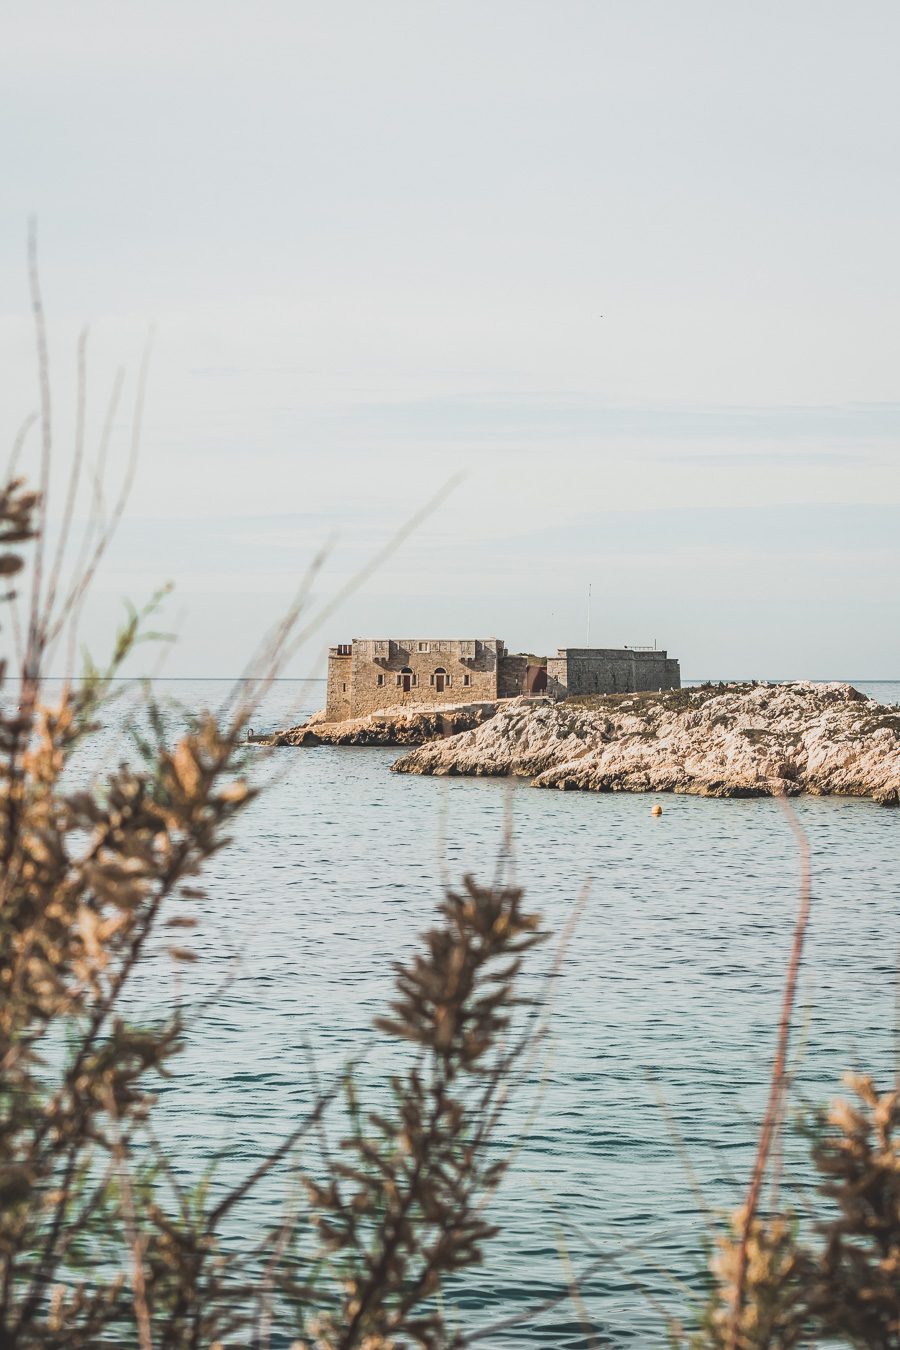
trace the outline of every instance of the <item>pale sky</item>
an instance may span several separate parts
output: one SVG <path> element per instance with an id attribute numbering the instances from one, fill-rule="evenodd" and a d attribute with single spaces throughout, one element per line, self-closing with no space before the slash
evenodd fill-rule
<path id="1" fill-rule="evenodd" d="M 2 247 L 0 254 L 1 433 L 7 445 L 37 396 L 24 252 L 28 214 L 38 214 L 44 296 L 50 318 L 58 468 L 72 451 L 74 344 L 81 324 L 91 324 L 89 420 L 95 441 L 115 367 L 124 363 L 132 390 L 147 327 L 156 325 L 142 460 L 129 515 L 86 615 L 84 638 L 98 657 L 108 645 L 123 595 L 139 602 L 167 578 L 177 585 L 167 612 L 181 639 L 165 665 L 168 675 L 231 675 L 286 604 L 319 546 L 335 539 L 315 594 L 322 602 L 457 470 L 464 478 L 428 521 L 339 611 L 294 663 L 291 674 L 313 670 L 326 643 L 376 635 L 501 636 L 516 650 L 583 644 L 592 585 L 591 639 L 602 646 L 655 641 L 680 657 L 684 676 L 900 678 L 900 357 L 899 8 L 894 2 L 671 0 L 379 0 L 9 3 L 4 7 L 0 61 Z M 128 434 L 123 415 L 112 470 L 121 471 Z"/>

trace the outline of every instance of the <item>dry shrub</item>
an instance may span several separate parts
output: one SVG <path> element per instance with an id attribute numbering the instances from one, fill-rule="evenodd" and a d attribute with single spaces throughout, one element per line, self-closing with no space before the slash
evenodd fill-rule
<path id="1" fill-rule="evenodd" d="M 299 610 L 289 612 L 223 717 L 204 716 L 172 746 L 152 700 L 141 768 L 121 767 L 90 789 L 70 790 L 64 777 L 75 753 L 102 723 L 123 663 L 142 638 L 147 613 L 130 612 L 107 668 L 67 682 L 52 704 L 45 698 L 45 656 L 77 612 L 125 500 L 99 526 L 69 587 L 62 587 L 60 569 L 75 496 L 70 486 L 56 561 L 43 583 L 45 497 L 14 478 L 0 489 L 0 576 L 13 580 L 23 569 L 23 549 L 33 547 L 30 605 L 12 627 L 21 647 L 12 699 L 6 658 L 0 665 L 0 987 L 0 1350 L 127 1345 L 167 1347 L 266 1346 L 276 1330 L 315 1350 L 439 1350 L 467 1343 L 447 1322 L 440 1296 L 447 1277 L 479 1260 L 494 1230 L 484 1211 L 510 1156 L 492 1147 L 509 1089 L 537 1033 L 536 1010 L 522 1010 L 516 990 L 523 955 L 542 936 L 515 886 L 450 890 L 416 957 L 396 969 L 396 997 L 378 1030 L 409 1045 L 411 1064 L 392 1079 L 392 1109 L 366 1114 L 349 1079 L 344 1094 L 353 1128 L 332 1150 L 322 1124 L 337 1087 L 311 1093 L 308 1112 L 294 1130 L 246 1179 L 213 1202 L 205 1185 L 186 1187 L 151 1130 L 156 1088 L 191 1031 L 180 1010 L 136 1026 L 123 1012 L 126 992 L 154 937 L 168 931 L 171 961 L 190 962 L 189 934 L 203 896 L 202 871 L 254 794 L 244 775 L 243 744 L 249 717 L 289 647 Z M 815 1240 L 803 1239 L 792 1215 L 759 1210 L 767 1159 L 783 1106 L 787 1040 L 808 904 L 808 870 L 789 971 L 772 1090 L 747 1203 L 735 1215 L 710 1264 L 710 1297 L 691 1345 L 736 1350 L 776 1350 L 820 1341 L 900 1350 L 900 1169 L 896 1136 L 900 1095 L 854 1078 L 855 1104 L 837 1103 L 818 1119 L 813 1151 L 824 1203 Z M 278 1225 L 241 1249 L 222 1240 L 223 1224 L 270 1170 L 288 1161 L 305 1189 L 309 1206 L 289 1208 Z M 48 483 L 50 415 L 43 323 L 34 267 L 32 274 L 42 392 L 42 488 Z M 80 349 L 80 410 L 73 484 L 83 455 L 83 340 Z M 297 1150 L 312 1132 L 321 1140 L 315 1168 Z M 116 386 L 104 438 L 119 399 Z"/>
<path id="2" fill-rule="evenodd" d="M 315 1176 L 295 1153 L 335 1093 L 319 1092 L 294 1132 L 242 1183 L 213 1204 L 204 1187 L 185 1188 L 150 1130 L 157 1085 L 190 1032 L 180 1011 L 136 1026 L 122 1011 L 124 995 L 154 936 L 170 930 L 169 956 L 177 963 L 194 959 L 186 941 L 203 897 L 201 872 L 254 794 L 242 773 L 243 740 L 253 701 L 240 700 L 224 725 L 208 714 L 170 747 L 155 707 L 140 769 L 122 766 L 91 789 L 68 790 L 64 776 L 75 752 L 100 724 L 119 667 L 141 636 L 140 615 L 131 614 L 109 669 L 66 684 L 52 707 L 43 702 L 42 661 L 50 625 L 43 615 L 32 625 L 17 695 L 0 710 L 0 980 L 0 1347 L 89 1347 L 105 1342 L 170 1347 L 266 1344 L 274 1327 L 288 1327 L 321 1350 L 450 1344 L 436 1297 L 446 1276 L 478 1260 L 492 1230 L 482 1211 L 506 1164 L 488 1152 L 514 1066 L 532 1039 L 533 1015 L 516 1031 L 516 982 L 524 953 L 539 939 L 536 916 L 525 912 L 516 888 L 466 886 L 445 896 L 440 919 L 410 964 L 396 967 L 396 998 L 380 1032 L 411 1044 L 412 1066 L 393 1081 L 394 1111 L 364 1116 L 347 1086 L 356 1126 Z M 310 1213 L 290 1215 L 242 1252 L 221 1240 L 223 1222 L 266 1173 L 289 1157 L 306 1184 Z M 0 568 L 9 577 L 21 569 L 21 547 L 37 537 L 39 498 L 14 481 L 0 495 Z M 303 1219 L 316 1225 L 319 1255 L 305 1251 Z"/>
<path id="3" fill-rule="evenodd" d="M 826 1343 L 890 1350 L 900 1348 L 900 1143 L 896 1133 L 900 1118 L 900 1092 L 878 1093 L 870 1077 L 849 1074 L 847 1082 L 857 1096 L 856 1104 L 839 1100 L 812 1118 L 812 1159 L 819 1178 L 820 1214 L 806 1240 L 793 1214 L 774 1214 L 752 1220 L 746 1244 L 748 1256 L 740 1318 L 735 1332 L 733 1313 L 738 1254 L 747 1234 L 746 1209 L 735 1212 L 729 1233 L 721 1237 L 710 1267 L 714 1287 L 699 1333 L 690 1343 L 698 1348 L 736 1346 L 741 1350 L 780 1350 L 785 1347 Z"/>
<path id="4" fill-rule="evenodd" d="M 709 1262 L 710 1293 L 692 1346 L 729 1350 L 789 1350 L 792 1346 L 816 1344 L 824 1337 L 831 1343 L 888 1350 L 900 1350 L 900 1149 L 894 1132 L 900 1120 L 900 1089 L 880 1095 L 869 1077 L 849 1074 L 847 1080 L 858 1098 L 857 1106 L 839 1100 L 807 1117 L 806 1132 L 812 1140 L 811 1157 L 818 1180 L 818 1197 L 802 1226 L 791 1210 L 760 1209 L 775 1140 L 784 1118 L 789 1086 L 787 1063 L 795 996 L 811 906 L 810 854 L 808 842 L 789 804 L 781 802 L 797 842 L 800 862 L 799 905 L 787 970 L 767 1107 L 760 1128 L 756 1158 L 744 1204 L 734 1213 Z"/>
<path id="5" fill-rule="evenodd" d="M 857 1097 L 856 1103 L 838 1101 L 820 1118 L 812 1156 L 822 1180 L 821 1193 L 838 1210 L 837 1216 L 819 1226 L 824 1245 L 811 1265 L 809 1302 L 812 1315 L 825 1334 L 844 1338 L 849 1345 L 900 1348 L 900 1142 L 897 1132 L 900 1121 L 900 1092 L 894 1090 L 880 1094 L 869 1076 L 849 1075 L 847 1081 Z"/>
<path id="6" fill-rule="evenodd" d="M 735 1346 L 737 1350 L 759 1350 L 763 1347 L 782 1350 L 802 1344 L 806 1313 L 802 1297 L 795 1226 L 790 1216 L 777 1215 L 767 1219 L 753 1218 L 748 1227 L 746 1209 L 742 1208 L 734 1214 L 728 1232 L 720 1237 L 709 1265 L 715 1291 L 705 1310 L 701 1329 L 689 1344 L 697 1350 Z M 745 1257 L 742 1298 L 736 1326 L 734 1312 L 742 1247 Z"/>
<path id="7" fill-rule="evenodd" d="M 142 616 L 131 612 L 107 669 L 66 684 L 52 706 L 43 698 L 42 661 L 50 629 L 46 616 L 30 622 L 17 693 L 0 711 L 0 1349 L 34 1347 L 267 1345 L 275 1329 L 316 1350 L 462 1347 L 466 1339 L 447 1323 L 439 1295 L 448 1276 L 480 1260 L 494 1230 L 484 1211 L 509 1159 L 491 1146 L 511 1081 L 535 1034 L 535 1010 L 519 1012 L 516 990 L 523 955 L 541 936 L 516 887 L 475 885 L 447 893 L 436 925 L 409 964 L 397 966 L 395 999 L 378 1030 L 410 1045 L 411 1065 L 392 1079 L 392 1110 L 366 1114 L 349 1080 L 344 1093 L 353 1129 L 333 1148 L 324 1142 L 315 1168 L 296 1152 L 322 1119 L 337 1090 L 317 1091 L 293 1133 L 240 1184 L 213 1203 L 205 1187 L 186 1188 L 150 1130 L 157 1085 L 189 1033 L 181 1012 L 135 1026 L 122 1012 L 123 996 L 154 935 L 168 932 L 170 959 L 188 962 L 203 865 L 227 840 L 232 823 L 254 795 L 243 774 L 243 739 L 254 701 L 240 697 L 224 723 L 205 715 L 171 747 L 152 703 L 141 768 L 121 766 L 93 789 L 69 790 L 64 777 L 73 755 L 101 723 L 119 667 L 142 636 Z M 754 1174 L 753 1205 L 737 1211 L 710 1264 L 711 1294 L 691 1346 L 739 1350 L 782 1350 L 828 1338 L 842 1345 L 900 1348 L 900 1093 L 879 1093 L 869 1078 L 855 1077 L 855 1104 L 838 1102 L 816 1119 L 813 1151 L 823 1202 L 815 1239 L 803 1239 L 791 1213 L 758 1213 L 768 1142 Z M 224 1221 L 268 1172 L 289 1159 L 309 1200 L 243 1250 L 221 1240 Z M 15 480 L 0 491 L 0 573 L 12 580 L 21 569 L 23 548 L 40 540 L 40 497 Z M 787 1035 L 803 930 L 801 923 L 792 956 L 766 1138 L 771 1138 L 781 1106 Z M 287 625 L 262 663 L 271 673 L 291 629 Z"/>
<path id="8" fill-rule="evenodd" d="M 254 795 L 244 772 L 245 734 L 259 699 L 305 632 L 297 627 L 309 585 L 260 649 L 219 715 L 203 715 L 172 745 L 151 693 L 137 768 L 125 764 L 85 789 L 69 787 L 72 758 L 99 728 L 120 688 L 123 664 L 140 641 L 153 606 L 129 612 L 108 665 L 66 680 L 57 698 L 47 699 L 46 664 L 62 643 L 73 653 L 81 605 L 125 508 L 139 446 L 147 358 L 138 381 L 128 466 L 111 510 L 102 477 L 123 386 L 117 376 L 103 423 L 90 517 L 70 577 L 64 568 L 85 467 L 86 331 L 79 340 L 75 446 L 53 560 L 46 567 L 46 526 L 53 425 L 47 341 L 32 228 L 28 263 L 38 362 L 39 412 L 25 421 L 13 450 L 13 464 L 35 426 L 40 440 L 39 492 L 13 476 L 0 490 L 0 576 L 12 581 L 30 565 L 24 607 L 12 588 L 3 596 L 16 655 L 14 684 L 6 657 L 0 669 L 0 1350 L 110 1344 L 185 1348 L 269 1343 L 276 1330 L 323 1348 L 446 1344 L 438 1296 L 444 1277 L 479 1259 L 492 1230 L 482 1211 L 505 1166 L 488 1152 L 516 1064 L 536 1035 L 534 1014 L 518 1014 L 516 983 L 523 954 L 539 939 L 536 916 L 523 911 L 520 891 L 500 884 L 447 893 L 440 921 L 409 965 L 396 967 L 396 998 L 380 1034 L 407 1042 L 412 1066 L 393 1081 L 394 1111 L 365 1117 L 349 1079 L 345 1090 L 355 1130 L 333 1153 L 322 1120 L 340 1085 L 320 1090 L 311 1071 L 308 1109 L 291 1134 L 237 1186 L 213 1199 L 206 1181 L 187 1187 L 151 1129 L 157 1089 L 191 1032 L 181 1006 L 137 1025 L 127 1014 L 128 991 L 152 944 L 164 936 L 173 963 L 193 961 L 189 939 L 203 895 L 202 872 Z M 288 1167 L 309 1196 L 309 1206 L 288 1205 L 277 1226 L 242 1244 L 223 1240 L 223 1227 L 237 1206 L 278 1166 Z M 446 487 L 389 540 L 372 565 L 386 557 L 445 493 Z M 322 1153 L 315 1168 L 301 1156 L 300 1146 L 315 1129 Z M 320 622 L 364 572 L 319 611 Z"/>
<path id="9" fill-rule="evenodd" d="M 43 702 L 42 665 L 52 618 L 45 609 L 33 610 L 17 695 L 0 713 L 0 963 L 3 997 L 0 1013 L 0 1345 L 95 1345 L 107 1329 L 136 1323 L 141 1343 L 147 1343 L 154 1321 L 164 1319 L 166 1344 L 190 1344 L 184 1327 L 195 1324 L 195 1344 L 205 1344 L 230 1325 L 219 1309 L 208 1319 L 223 1274 L 213 1260 L 217 1216 L 170 1222 L 153 1196 L 153 1167 L 146 1152 L 136 1165 L 133 1151 L 153 1105 L 153 1088 L 182 1044 L 184 1028 L 177 1012 L 152 1024 L 133 1026 L 120 1011 L 124 990 L 145 953 L 150 935 L 167 922 L 178 932 L 193 924 L 192 910 L 203 894 L 194 883 L 205 861 L 225 842 L 231 822 L 253 794 L 238 772 L 242 719 L 238 715 L 221 731 L 209 716 L 170 749 L 159 743 L 151 762 L 138 772 L 123 765 L 93 790 L 67 791 L 62 778 L 77 748 L 96 729 L 119 666 L 141 636 L 138 615 L 128 621 L 111 668 L 65 685 L 52 707 Z M 15 481 L 0 495 L 0 536 L 5 544 L 22 544 L 35 535 L 39 499 Z M 174 961 L 191 959 L 191 951 L 173 941 L 169 952 Z M 20 570 L 21 555 L 5 554 L 5 573 Z"/>
<path id="10" fill-rule="evenodd" d="M 390 1015 L 375 1024 L 387 1035 L 414 1043 L 421 1053 L 415 1067 L 391 1080 L 394 1108 L 390 1114 L 371 1113 L 363 1124 L 355 1110 L 356 1130 L 341 1141 L 342 1157 L 332 1163 L 326 1183 L 307 1182 L 323 1256 L 332 1260 L 342 1288 L 338 1307 L 315 1316 L 312 1343 L 323 1350 L 388 1349 L 410 1338 L 430 1350 L 458 1343 L 447 1331 L 441 1307 L 432 1301 L 447 1274 L 481 1260 L 482 1245 L 495 1231 L 482 1214 L 484 1202 L 498 1184 L 507 1163 L 503 1156 L 489 1160 L 488 1151 L 513 1065 L 529 1041 L 528 1031 L 507 1043 L 522 955 L 539 940 L 537 916 L 523 911 L 520 891 L 511 887 L 481 888 L 468 878 L 461 893 L 449 891 L 440 911 L 445 922 L 424 935 L 423 949 L 408 966 L 397 965 L 397 996 Z"/>

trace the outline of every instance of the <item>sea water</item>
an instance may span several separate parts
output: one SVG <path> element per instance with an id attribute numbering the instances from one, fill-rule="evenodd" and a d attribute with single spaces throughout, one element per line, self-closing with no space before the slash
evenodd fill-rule
<path id="1" fill-rule="evenodd" d="M 581 1312 L 567 1298 L 540 1315 L 485 1335 L 484 1345 L 572 1350 L 591 1345 L 665 1345 L 665 1311 L 689 1316 L 711 1213 L 735 1207 L 745 1190 L 770 1073 L 777 1021 L 798 898 L 799 851 L 782 807 L 775 801 L 537 791 L 520 781 L 391 775 L 398 749 L 324 747 L 255 752 L 255 775 L 269 785 L 239 822 L 231 846 L 212 861 L 191 944 L 199 959 L 192 967 L 173 966 L 158 944 L 131 996 L 158 1013 L 178 999 L 201 1010 L 157 1108 L 157 1128 L 185 1178 L 198 1175 L 213 1149 L 221 1150 L 220 1184 L 238 1181 L 304 1117 L 319 1084 L 329 1084 L 354 1060 L 366 1104 L 382 1105 L 397 1053 L 370 1029 L 390 994 L 392 962 L 409 956 L 449 881 L 492 879 L 507 835 L 516 879 L 555 939 L 529 959 L 528 988 L 537 993 L 555 959 L 548 1037 L 506 1113 L 501 1143 L 515 1146 L 512 1166 L 487 1215 L 502 1231 L 488 1246 L 484 1265 L 462 1274 L 447 1293 L 448 1313 L 470 1332 L 533 1310 L 580 1279 Z M 813 902 L 793 1036 L 793 1105 L 799 1111 L 836 1093 L 847 1069 L 870 1071 L 883 1089 L 894 1082 L 899 813 L 862 800 L 802 798 L 791 806 L 812 848 Z M 279 1220 L 290 1191 L 284 1173 L 271 1177 L 241 1207 L 228 1239 L 248 1246 Z M 281 681 L 273 686 L 255 722 L 266 729 L 295 722 L 324 701 L 322 684 Z M 129 754 L 124 708 L 99 736 L 77 768 L 81 778 L 100 774 Z M 162 682 L 159 690 L 191 711 L 218 706 L 228 685 L 215 681 Z M 793 1134 L 786 1142 L 787 1172 L 806 1178 L 803 1143 Z M 858 685 L 884 702 L 900 701 L 900 683 Z M 574 931 L 560 953 L 559 938 L 586 893 Z"/>

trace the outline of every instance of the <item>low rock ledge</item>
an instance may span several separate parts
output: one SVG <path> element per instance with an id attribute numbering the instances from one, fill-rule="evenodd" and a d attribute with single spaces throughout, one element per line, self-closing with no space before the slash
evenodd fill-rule
<path id="1" fill-rule="evenodd" d="M 365 717 L 338 722 L 326 722 L 323 713 L 317 713 L 304 724 L 269 736 L 264 743 L 276 747 L 292 746 L 339 745 L 415 746 L 475 729 L 495 715 L 498 705 L 495 701 L 453 705 L 400 707 L 383 710 Z"/>
<path id="2" fill-rule="evenodd" d="M 787 683 L 710 685 L 658 693 L 574 698 L 558 704 L 517 699 L 503 703 L 492 717 L 447 738 L 424 743 L 392 765 L 394 772 L 443 775 L 528 776 L 536 787 L 596 791 L 675 792 L 722 798 L 801 794 L 863 796 L 886 805 L 900 805 L 900 708 L 879 704 L 848 684 Z"/>

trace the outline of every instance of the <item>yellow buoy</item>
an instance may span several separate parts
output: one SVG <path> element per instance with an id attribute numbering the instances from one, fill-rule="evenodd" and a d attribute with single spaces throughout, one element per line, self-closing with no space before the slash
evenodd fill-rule
<path id="1" fill-rule="evenodd" d="M 662 807 L 659 803 L 655 803 L 651 810 L 651 815 L 655 817 L 661 816 L 662 812 Z"/>

